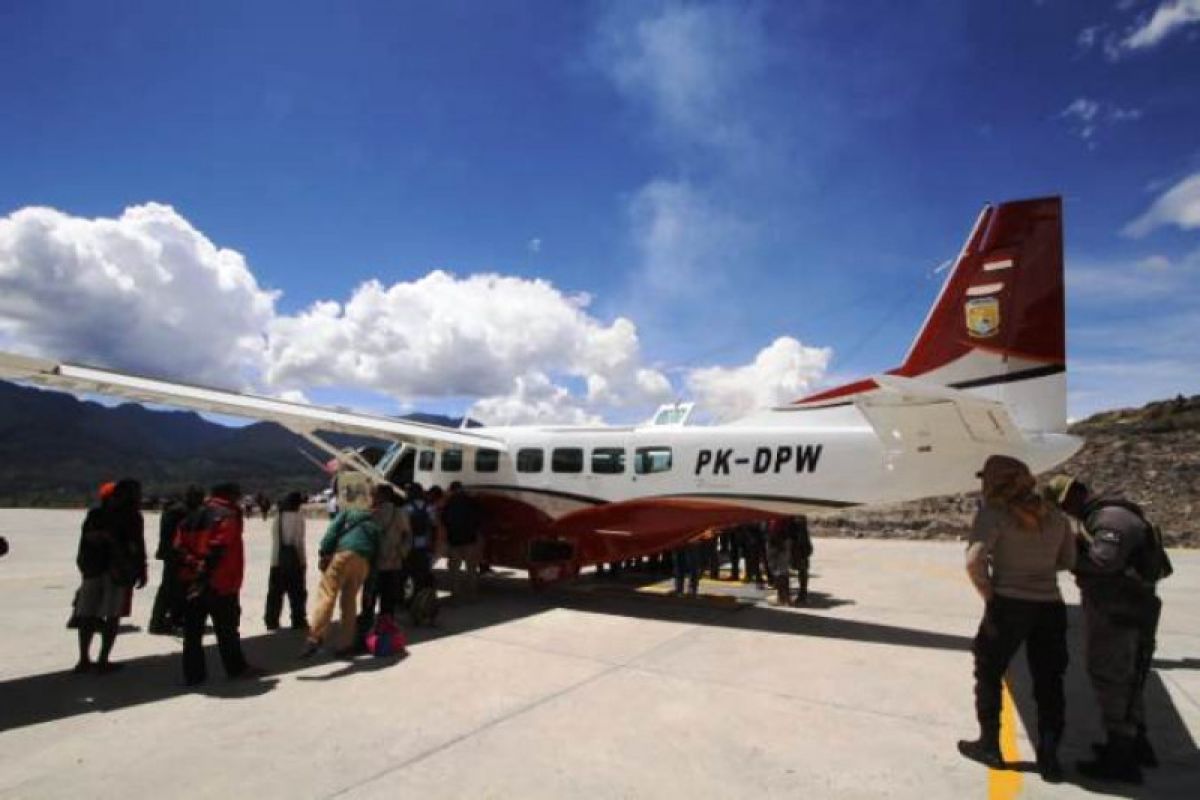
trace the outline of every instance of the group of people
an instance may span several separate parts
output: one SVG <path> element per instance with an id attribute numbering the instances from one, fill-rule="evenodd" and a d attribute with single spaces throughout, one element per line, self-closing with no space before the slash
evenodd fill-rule
<path id="1" fill-rule="evenodd" d="M 673 595 L 698 595 L 700 579 L 706 572 L 712 580 L 720 580 L 723 561 L 728 563 L 730 581 L 740 581 L 743 573 L 761 589 L 771 586 L 776 590 L 775 604 L 784 606 L 804 604 L 808 598 L 809 567 L 813 546 L 806 515 L 799 515 L 737 525 L 722 529 L 708 529 L 688 543 L 658 556 L 608 564 L 607 574 L 615 576 L 624 570 L 651 569 L 671 574 L 674 579 Z M 797 592 L 793 595 L 791 589 L 791 571 L 797 573 Z M 602 576 L 606 573 L 602 565 L 597 568 L 597 574 Z"/>
<path id="2" fill-rule="evenodd" d="M 316 653 L 328 635 L 335 604 L 342 610 L 338 656 L 360 653 L 378 618 L 393 620 L 404 599 L 406 581 L 413 583 L 413 618 L 427 622 L 437 610 L 432 568 L 440 529 L 444 531 L 455 594 L 470 597 L 476 593 L 482 552 L 481 517 L 477 504 L 456 481 L 445 496 L 437 487 L 426 493 L 419 484 L 410 484 L 403 499 L 389 484 L 374 488 L 370 509 L 345 509 L 332 518 L 318 548 L 321 576 L 311 620 L 308 615 L 306 527 L 301 493 L 291 493 L 281 500 L 271 526 L 270 568 L 264 620 L 267 630 L 278 630 L 286 597 L 292 629 L 306 631 L 304 658 Z M 157 591 L 148 628 L 152 634 L 181 634 L 183 638 L 183 671 L 186 684 L 198 685 L 207 678 L 201 638 L 210 619 L 225 672 L 231 678 L 261 675 L 244 657 L 239 630 L 241 613 L 240 596 L 245 570 L 243 493 L 235 483 L 215 485 L 208 494 L 193 486 L 163 509 L 155 557 L 163 562 L 162 582 Z M 78 629 L 79 657 L 74 671 L 105 674 L 120 667 L 110 660 L 121 618 L 131 613 L 133 590 L 145 587 L 148 575 L 140 483 L 130 479 L 103 485 L 82 526 L 76 564 L 82 576 L 69 625 Z M 96 633 L 101 635 L 100 651 L 94 661 L 91 652 Z"/>
<path id="3" fill-rule="evenodd" d="M 1002 683 L 1006 669 L 1021 644 L 1025 644 L 1037 709 L 1036 767 L 1046 781 L 1057 782 L 1064 776 L 1058 753 L 1065 726 L 1064 676 L 1068 661 L 1067 612 L 1057 582 L 1057 571 L 1072 571 L 1081 592 L 1086 664 L 1107 737 L 1093 746 L 1093 757 L 1076 764 L 1084 777 L 1141 783 L 1143 768 L 1157 766 L 1156 754 L 1147 736 L 1143 692 L 1149 674 L 1161 608 L 1155 585 L 1172 571 L 1160 534 L 1138 506 L 1120 498 L 1093 494 L 1084 483 L 1068 476 L 1056 476 L 1040 491 L 1028 467 L 1019 460 L 999 455 L 988 458 L 981 472 L 983 501 L 973 523 L 966 556 L 968 576 L 985 603 L 984 615 L 973 643 L 976 713 L 980 729 L 979 738 L 957 743 L 962 755 L 997 769 L 1005 765 L 1000 746 Z"/>
<path id="4" fill-rule="evenodd" d="M 403 501 L 389 484 L 374 487 L 370 509 L 345 509 L 333 517 L 320 544 L 321 576 L 312 620 L 301 656 L 307 659 L 320 649 L 326 638 L 336 603 L 340 608 L 340 635 L 335 654 L 345 656 L 363 651 L 368 634 L 379 621 L 390 627 L 404 600 L 406 584 L 411 584 L 410 612 L 416 622 L 430 622 L 438 609 L 432 566 L 437 555 L 438 531 L 444 531 L 449 576 L 455 597 L 475 597 L 482 553 L 482 518 L 477 503 L 456 480 L 444 495 L 437 486 L 426 492 L 418 483 L 408 485 Z"/>

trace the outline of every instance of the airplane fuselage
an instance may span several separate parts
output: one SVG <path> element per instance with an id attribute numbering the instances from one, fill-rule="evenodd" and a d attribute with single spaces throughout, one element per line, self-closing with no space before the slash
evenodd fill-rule
<path id="1" fill-rule="evenodd" d="M 773 410 L 733 425 L 649 425 L 633 427 L 520 427 L 472 429 L 505 444 L 506 451 L 419 448 L 415 451 L 413 478 L 427 488 L 459 481 L 480 500 L 486 510 L 488 559 L 494 564 L 533 569 L 540 560 L 569 562 L 571 570 L 590 564 L 621 560 L 677 547 L 705 530 L 784 515 L 825 512 L 847 507 L 976 489 L 975 473 L 987 455 L 1003 450 L 994 444 L 949 437 L 939 442 L 936 429 L 916 441 L 885 442 L 854 405 L 831 408 Z M 1036 467 L 1057 463 L 1079 445 L 1072 436 L 1034 436 L 1015 454 Z M 559 544 L 542 547 L 548 558 L 538 558 L 538 542 Z"/>

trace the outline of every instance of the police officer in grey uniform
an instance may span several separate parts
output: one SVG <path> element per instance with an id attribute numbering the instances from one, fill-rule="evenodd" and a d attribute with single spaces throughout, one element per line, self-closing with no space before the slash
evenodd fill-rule
<path id="1" fill-rule="evenodd" d="M 1152 658 L 1161 605 L 1155 591 L 1155 582 L 1170 573 L 1170 563 L 1154 529 L 1136 505 L 1116 498 L 1094 496 L 1083 483 L 1066 476 L 1057 476 L 1048 483 L 1047 492 L 1069 514 L 1082 522 L 1083 530 L 1079 532 L 1079 556 L 1074 573 L 1081 592 L 1086 642 L 1086 665 L 1100 709 L 1108 741 L 1094 747 L 1096 757 L 1076 765 L 1084 776 L 1141 784 L 1141 767 L 1157 766 L 1157 758 L 1146 736 L 1143 693 Z"/>
<path id="2" fill-rule="evenodd" d="M 967 573 L 987 606 L 973 645 L 976 712 L 980 728 L 980 739 L 958 741 L 961 754 L 995 769 L 1004 765 L 999 743 L 1003 679 L 1009 663 L 1021 645 L 1025 645 L 1037 707 L 1037 768 L 1045 781 L 1056 782 L 1062 779 L 1058 750 L 1065 723 L 1064 674 L 1067 666 L 1066 611 L 1057 583 L 1057 572 L 1073 567 L 1076 553 L 1069 523 L 1058 508 L 1035 493 L 1036 482 L 1027 465 L 1016 459 L 996 454 L 988 458 L 981 473 L 983 502 L 974 520 L 966 556 Z"/>

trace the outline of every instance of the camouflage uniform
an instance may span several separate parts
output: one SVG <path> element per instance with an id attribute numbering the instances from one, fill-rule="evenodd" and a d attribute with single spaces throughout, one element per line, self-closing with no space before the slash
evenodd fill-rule
<path id="1" fill-rule="evenodd" d="M 1076 572 L 1085 619 L 1086 663 L 1108 739 L 1096 761 L 1080 763 L 1083 773 L 1140 782 L 1139 766 L 1156 766 L 1157 760 L 1147 739 L 1143 696 L 1153 654 L 1162 604 L 1155 592 L 1155 582 L 1161 575 L 1161 566 L 1148 561 L 1162 552 L 1149 525 L 1139 513 L 1105 498 L 1092 498 L 1083 507 L 1080 515 L 1088 535 L 1082 538 Z"/>

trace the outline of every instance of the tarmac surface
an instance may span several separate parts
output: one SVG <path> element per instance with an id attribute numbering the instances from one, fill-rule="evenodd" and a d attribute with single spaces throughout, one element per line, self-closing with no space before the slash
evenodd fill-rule
<path id="1" fill-rule="evenodd" d="M 808 607 L 782 610 L 760 600 L 766 593 L 726 581 L 706 581 L 698 601 L 659 597 L 665 585 L 584 578 L 572 587 L 535 595 L 517 575 L 489 580 L 474 604 L 447 603 L 435 629 L 411 629 L 407 658 L 298 661 L 299 633 L 265 631 L 261 616 L 267 576 L 267 523 L 250 522 L 242 631 L 248 657 L 271 673 L 255 681 L 226 681 L 208 637 L 209 683 L 198 692 L 182 687 L 179 640 L 144 633 L 158 577 L 157 563 L 113 652 L 125 668 L 109 676 L 74 675 L 75 637 L 64 626 L 78 578 L 73 564 L 80 512 L 0 510 L 0 531 L 13 548 L 0 562 L 0 797 L 468 797 L 472 798 L 809 797 L 821 798 L 1200 797 L 1200 552 L 1173 552 L 1177 574 L 1160 586 L 1165 606 L 1155 670 L 1147 689 L 1150 734 L 1164 763 L 1142 787 L 1083 783 L 1071 767 L 1101 732 L 1082 664 L 1078 608 L 1071 608 L 1072 661 L 1068 675 L 1067 783 L 1047 786 L 1033 770 L 1029 732 L 1036 728 L 1023 656 L 1015 660 L 1005 718 L 1006 753 L 1016 769 L 993 772 L 959 757 L 954 740 L 974 736 L 970 644 L 982 607 L 961 570 L 961 544 L 818 539 Z M 310 520 L 310 550 L 324 524 Z M 1063 580 L 1068 603 L 1078 603 L 1073 585 Z M 157 533 L 157 516 L 147 514 L 147 532 Z"/>

